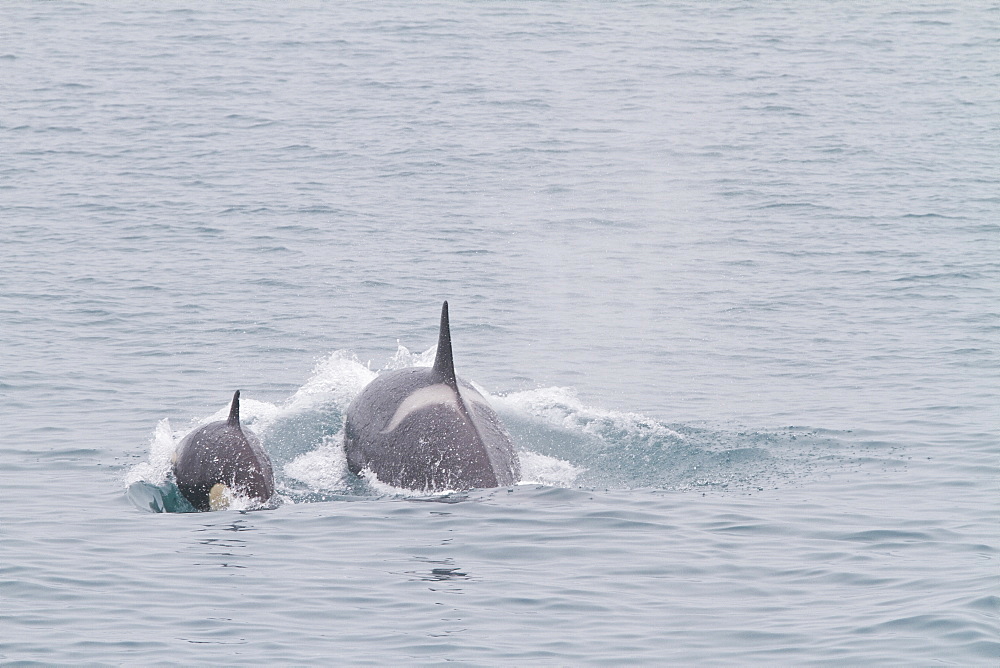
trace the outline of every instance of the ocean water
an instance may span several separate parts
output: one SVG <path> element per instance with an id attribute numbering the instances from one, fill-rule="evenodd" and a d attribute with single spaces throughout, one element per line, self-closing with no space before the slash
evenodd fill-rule
<path id="1" fill-rule="evenodd" d="M 1000 640 L 1000 6 L 988 3 L 403 2 L 270 4 L 5 2 L 0 22 L 0 662 L 17 664 L 530 665 L 999 665 Z M 430 495 L 385 488 L 347 473 L 340 445 L 343 414 L 352 397 L 381 370 L 431 361 L 441 299 L 450 302 L 457 371 L 488 395 L 519 445 L 525 478 L 514 487 Z M 169 475 L 169 455 L 185 432 L 224 413 L 234 389 L 243 390 L 243 415 L 274 460 L 280 499 L 271 508 L 185 513 Z"/>

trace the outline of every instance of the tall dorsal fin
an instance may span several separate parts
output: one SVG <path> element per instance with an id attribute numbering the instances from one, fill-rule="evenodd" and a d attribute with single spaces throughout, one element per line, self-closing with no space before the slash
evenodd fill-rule
<path id="1" fill-rule="evenodd" d="M 231 410 L 227 422 L 229 426 L 240 426 L 239 407 L 240 390 L 237 390 L 234 395 L 231 406 Z"/>
<path id="2" fill-rule="evenodd" d="M 448 310 L 448 302 L 444 301 L 442 308 L 440 325 L 439 338 L 433 372 L 438 381 L 453 386 L 457 386 L 457 381 L 454 366 L 450 333 Z"/>

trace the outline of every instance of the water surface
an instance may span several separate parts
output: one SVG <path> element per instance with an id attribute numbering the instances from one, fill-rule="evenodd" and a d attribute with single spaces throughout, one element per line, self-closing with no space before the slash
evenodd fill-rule
<path id="1" fill-rule="evenodd" d="M 447 2 L 275 6 L 247 3 L 106 6 L 74 2 L 9 3 L 0 19 L 0 352 L 0 661 L 46 664 L 430 664 L 995 665 L 1000 659 L 998 549 L 1000 199 L 997 195 L 1000 9 L 983 4 L 883 3 L 872 5 Z M 526 481 L 511 488 L 429 497 L 376 488 L 347 474 L 338 442 L 345 405 L 378 370 L 429 359 L 442 299 L 450 301 L 457 370 L 487 391 L 521 449 Z M 184 432 L 220 413 L 239 387 L 245 415 L 274 459 L 282 498 L 272 511 L 170 513 L 169 454 Z"/>

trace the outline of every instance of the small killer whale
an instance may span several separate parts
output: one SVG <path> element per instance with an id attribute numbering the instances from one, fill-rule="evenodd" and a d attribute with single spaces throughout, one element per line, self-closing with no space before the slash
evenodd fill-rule
<path id="1" fill-rule="evenodd" d="M 368 468 L 379 481 L 401 488 L 430 491 L 451 489 L 488 488 L 514 484 L 520 477 L 520 465 L 516 450 L 500 419 L 484 397 L 469 383 L 456 376 L 453 360 L 447 301 L 442 306 L 438 345 L 434 365 L 430 367 L 411 367 L 381 374 L 368 384 L 349 406 L 346 414 L 344 446 L 349 469 L 356 475 Z"/>
<path id="2" fill-rule="evenodd" d="M 185 437 L 174 456 L 173 471 L 179 491 L 198 511 L 226 509 L 233 494 L 263 503 L 274 495 L 274 478 L 271 462 L 256 435 L 242 427 L 239 416 L 239 389 L 234 394 L 228 419 L 214 422 L 200 427 Z"/>

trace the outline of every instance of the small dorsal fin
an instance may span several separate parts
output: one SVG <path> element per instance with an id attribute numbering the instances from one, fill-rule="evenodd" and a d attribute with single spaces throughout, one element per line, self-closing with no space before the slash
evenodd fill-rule
<path id="1" fill-rule="evenodd" d="M 231 406 L 231 410 L 227 422 L 229 426 L 240 426 L 239 407 L 240 390 L 237 390 L 234 395 Z"/>
<path id="2" fill-rule="evenodd" d="M 454 387 L 457 383 L 452 352 L 448 311 L 448 302 L 444 301 L 442 308 L 440 325 L 439 338 L 433 372 L 438 381 Z"/>

